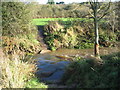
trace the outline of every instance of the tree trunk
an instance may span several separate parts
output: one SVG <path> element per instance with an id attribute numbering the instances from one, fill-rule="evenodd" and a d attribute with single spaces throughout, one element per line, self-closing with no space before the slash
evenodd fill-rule
<path id="1" fill-rule="evenodd" d="M 98 23 L 97 12 L 97 8 L 96 10 L 97 6 L 97 4 L 94 10 L 94 25 L 95 29 L 94 27 L 95 31 L 95 42 L 94 51 L 95 57 L 99 57 L 99 38 L 98 27 Z"/>

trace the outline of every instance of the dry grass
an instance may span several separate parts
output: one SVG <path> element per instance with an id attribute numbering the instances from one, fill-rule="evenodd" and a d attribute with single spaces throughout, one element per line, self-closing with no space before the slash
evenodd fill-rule
<path id="1" fill-rule="evenodd" d="M 14 54 L 12 57 L 12 59 L 10 59 L 2 53 L 2 50 L 0 50 L 1 57 L 0 58 L 0 88 L 24 88 L 27 80 L 32 76 L 34 71 L 35 71 L 35 66 L 33 63 L 23 62 L 22 59 L 21 61 L 19 56 Z"/>
<path id="2" fill-rule="evenodd" d="M 9 54 L 13 54 L 17 52 L 18 55 L 24 55 L 25 53 L 29 53 L 33 54 L 39 51 L 40 49 L 40 45 L 38 41 L 37 41 L 35 36 L 32 34 L 28 35 L 24 35 L 20 36 L 20 35 L 17 37 L 18 36 L 14 37 L 3 36 L 1 37 L 2 39 L 2 45 L 4 53 Z"/>

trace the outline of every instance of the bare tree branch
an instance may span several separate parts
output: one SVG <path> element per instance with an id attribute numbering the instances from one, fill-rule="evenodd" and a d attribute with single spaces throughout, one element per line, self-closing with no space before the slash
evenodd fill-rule
<path id="1" fill-rule="evenodd" d="M 94 18 L 94 15 L 89 11 L 88 11 L 90 15 Z"/>
<path id="2" fill-rule="evenodd" d="M 104 4 L 105 5 L 101 5 L 98 10 L 97 13 L 98 13 L 107 6 Z"/>
<path id="3" fill-rule="evenodd" d="M 108 11 L 110 7 L 111 2 L 109 2 L 109 4 L 105 11 L 104 10 L 105 13 L 97 20 L 99 21 L 106 15 L 109 13 Z"/>
<path id="4" fill-rule="evenodd" d="M 93 11 L 94 9 L 94 5 L 92 1 L 93 0 L 90 0 L 90 4 Z"/>

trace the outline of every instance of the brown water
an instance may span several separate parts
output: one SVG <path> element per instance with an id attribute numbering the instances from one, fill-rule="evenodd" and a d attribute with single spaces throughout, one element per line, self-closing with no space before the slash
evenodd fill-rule
<path id="1" fill-rule="evenodd" d="M 51 52 L 51 53 L 48 54 L 53 55 L 67 55 L 71 56 L 78 55 L 86 55 L 86 54 L 90 55 L 94 55 L 94 49 L 59 49 L 59 50 Z M 105 48 L 100 48 L 100 55 L 105 55 L 110 54 L 115 52 L 119 52 L 120 51 L 120 47 L 111 47 L 107 48 L 103 47 Z"/>
<path id="2" fill-rule="evenodd" d="M 46 60 L 59 61 L 59 59 L 54 56 L 83 56 L 90 55 L 94 55 L 94 49 L 58 49 L 60 50 L 49 52 L 51 53 L 42 54 L 38 54 L 34 56 L 34 59 L 37 60 L 41 58 L 43 61 L 45 59 Z M 115 52 L 120 52 L 120 47 L 111 47 L 107 48 L 103 47 L 104 48 L 100 48 L 100 55 L 104 55 L 111 54 Z"/>

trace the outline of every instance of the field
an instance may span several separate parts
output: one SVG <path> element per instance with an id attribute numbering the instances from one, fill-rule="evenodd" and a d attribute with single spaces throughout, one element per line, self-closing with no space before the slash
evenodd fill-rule
<path id="1" fill-rule="evenodd" d="M 65 24 L 67 22 L 68 23 L 72 21 L 76 21 L 85 22 L 90 22 L 94 20 L 91 18 L 39 18 L 37 19 L 33 19 L 32 23 L 35 25 L 39 25 L 43 26 L 46 25 L 51 21 L 63 21 L 61 22 Z M 101 23 L 106 22 L 106 21 L 102 19 L 100 22 Z"/>
<path id="2" fill-rule="evenodd" d="M 93 20 L 94 19 L 81 18 L 41 18 L 39 19 L 33 19 L 33 24 L 36 25 L 45 25 L 49 23 L 49 21 L 63 21 L 63 22 L 76 21 L 76 20 L 79 21 L 77 20 L 81 21 L 85 22 L 83 21 L 88 22 Z"/>

